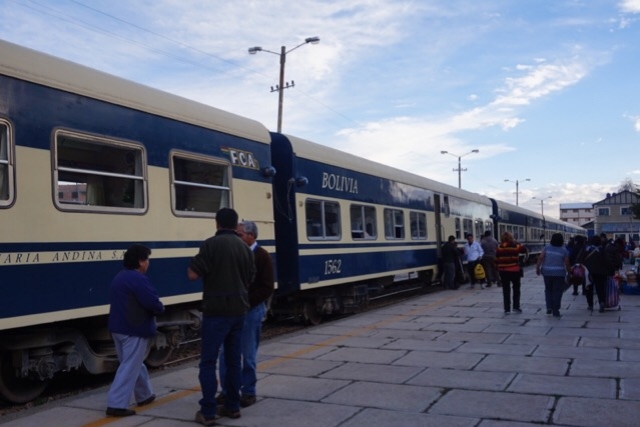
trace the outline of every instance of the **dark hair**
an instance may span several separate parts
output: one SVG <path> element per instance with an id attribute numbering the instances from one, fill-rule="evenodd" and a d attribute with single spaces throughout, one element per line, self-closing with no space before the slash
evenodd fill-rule
<path id="1" fill-rule="evenodd" d="M 133 270 L 140 268 L 140 261 L 144 261 L 148 259 L 151 252 L 149 248 L 143 245 L 139 244 L 135 244 L 128 248 L 124 255 L 123 264 L 126 269 Z"/>
<path id="2" fill-rule="evenodd" d="M 484 234 L 485 237 L 491 236 L 491 234 L 492 234 L 490 230 L 486 230 Z"/>
<path id="3" fill-rule="evenodd" d="M 564 238 L 562 234 L 560 233 L 554 233 L 551 237 L 550 244 L 553 246 L 559 247 L 563 246 L 564 242 Z"/>
<path id="4" fill-rule="evenodd" d="M 594 246 L 600 246 L 602 243 L 600 236 L 595 235 L 590 238 L 590 244 Z"/>
<path id="5" fill-rule="evenodd" d="M 448 242 L 451 242 L 456 240 L 455 236 L 451 235 L 448 238 Z"/>
<path id="6" fill-rule="evenodd" d="M 216 221 L 219 227 L 225 229 L 231 229 L 236 230 L 238 223 L 238 215 L 234 209 L 228 208 L 222 208 L 216 212 Z"/>

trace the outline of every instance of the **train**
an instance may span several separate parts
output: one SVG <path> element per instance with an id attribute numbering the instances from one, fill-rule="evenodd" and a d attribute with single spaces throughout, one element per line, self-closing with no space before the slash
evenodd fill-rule
<path id="1" fill-rule="evenodd" d="M 452 234 L 462 243 L 467 233 L 510 231 L 535 254 L 554 231 L 564 233 L 567 238 L 586 231 L 573 225 L 289 135 L 271 132 L 262 123 L 0 40 L 0 222 L 3 228 L 0 243 L 0 398 L 19 404 L 38 397 L 56 374 L 76 370 L 97 374 L 115 371 L 118 361 L 107 327 L 109 283 L 122 266 L 123 252 L 133 243 L 143 243 L 152 249 L 149 277 L 158 290 L 167 312 L 157 318 L 158 330 L 145 362 L 151 366 L 161 366 L 185 337 L 200 327 L 201 283 L 187 280 L 187 265 L 203 240 L 215 233 L 215 212 L 222 207 L 233 207 L 243 219 L 255 221 L 260 229 L 260 244 L 271 253 L 275 268 L 276 291 L 270 305 L 270 313 L 295 315 L 314 325 L 325 315 L 351 312 L 366 304 L 371 294 L 405 278 L 430 286 L 436 282 L 438 256 L 443 239 Z"/>

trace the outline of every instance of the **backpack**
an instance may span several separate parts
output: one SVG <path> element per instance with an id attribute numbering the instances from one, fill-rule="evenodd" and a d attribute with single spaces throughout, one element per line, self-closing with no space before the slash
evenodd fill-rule
<path id="1" fill-rule="evenodd" d="M 577 261 L 580 262 L 588 269 L 590 273 L 597 274 L 613 275 L 617 267 L 612 260 L 612 258 L 602 246 L 589 249 L 583 259 Z"/>
<path id="2" fill-rule="evenodd" d="M 479 262 L 474 268 L 474 275 L 477 281 L 478 280 L 484 280 L 485 278 L 485 272 L 483 267 Z"/>
<path id="3" fill-rule="evenodd" d="M 574 264 L 570 270 L 569 280 L 572 285 L 581 285 L 586 283 L 586 276 L 585 267 L 581 264 Z"/>

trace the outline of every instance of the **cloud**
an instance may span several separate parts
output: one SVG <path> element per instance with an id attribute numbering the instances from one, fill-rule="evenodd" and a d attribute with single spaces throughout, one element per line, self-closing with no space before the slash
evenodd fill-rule
<path id="1" fill-rule="evenodd" d="M 496 127 L 504 131 L 512 129 L 523 123 L 525 119 L 519 116 L 531 102 L 541 99 L 577 83 L 589 72 L 590 63 L 574 57 L 574 60 L 544 61 L 536 61 L 531 65 L 518 65 L 512 72 L 520 75 L 505 77 L 502 86 L 495 91 L 498 95 L 487 104 L 449 115 L 443 114 L 437 117 L 404 116 L 369 122 L 361 127 L 345 129 L 336 133 L 340 140 L 333 142 L 335 148 L 346 149 L 353 154 L 429 177 L 437 180 L 450 179 L 451 159 L 441 155 L 440 150 L 446 150 L 457 155 L 469 152 L 480 147 L 471 145 L 457 135 L 470 131 Z M 490 157 L 516 150 L 504 144 L 483 144 L 481 152 L 466 161 Z"/>
<path id="2" fill-rule="evenodd" d="M 618 5 L 621 11 L 627 13 L 640 13 L 640 0 L 622 0 Z"/>
<path id="3" fill-rule="evenodd" d="M 633 115 L 623 114 L 623 117 L 628 119 L 633 122 L 635 131 L 640 132 L 640 116 L 636 115 Z"/>

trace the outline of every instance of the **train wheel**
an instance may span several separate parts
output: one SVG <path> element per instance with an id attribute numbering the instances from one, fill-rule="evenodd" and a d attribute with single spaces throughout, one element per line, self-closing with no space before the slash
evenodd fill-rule
<path id="1" fill-rule="evenodd" d="M 153 368 L 157 368 L 162 366 L 168 361 L 172 354 L 173 350 L 170 346 L 160 348 L 153 347 L 145 360 L 146 365 Z"/>
<path id="2" fill-rule="evenodd" d="M 314 301 L 305 301 L 303 305 L 302 313 L 304 322 L 309 325 L 319 325 L 322 321 L 322 315 L 317 309 Z"/>
<path id="3" fill-rule="evenodd" d="M 49 380 L 39 381 L 16 377 L 14 368 L 12 364 L 12 356 L 10 352 L 5 352 L 0 357 L 0 396 L 9 402 L 19 404 L 26 403 L 38 397 L 48 385 Z"/>

